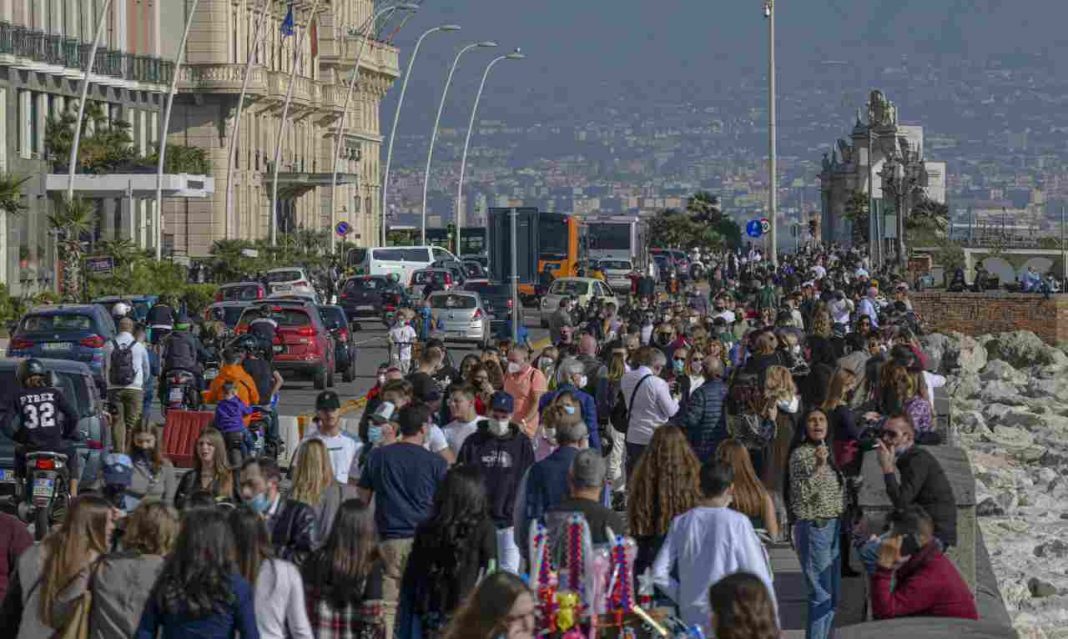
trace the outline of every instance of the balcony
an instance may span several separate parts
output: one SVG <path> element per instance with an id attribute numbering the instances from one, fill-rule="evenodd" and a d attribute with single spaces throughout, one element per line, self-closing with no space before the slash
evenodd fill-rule
<path id="1" fill-rule="evenodd" d="M 195 91 L 213 93 L 239 94 L 242 87 L 246 64 L 207 64 L 205 65 L 189 65 L 183 66 L 179 79 L 179 89 L 183 91 Z M 261 66 L 253 66 L 249 80 L 248 91 L 251 95 L 264 94 L 267 89 L 267 70 Z"/>
<path id="2" fill-rule="evenodd" d="M 74 78 L 80 77 L 87 64 L 92 45 L 57 35 L 48 34 L 0 21 L 0 63 L 27 69 L 61 74 Z M 108 77 L 115 80 L 167 86 L 173 77 L 174 63 L 156 57 L 136 55 L 100 47 L 97 53 L 91 73 L 102 77 L 104 83 Z"/>
<path id="3" fill-rule="evenodd" d="M 395 78 L 399 76 L 398 49 L 392 45 L 375 39 L 366 39 L 366 45 L 361 62 L 361 67 L 379 73 Z M 359 52 L 363 36 L 340 39 L 322 39 L 320 45 L 320 59 L 322 63 L 350 69 Z"/>

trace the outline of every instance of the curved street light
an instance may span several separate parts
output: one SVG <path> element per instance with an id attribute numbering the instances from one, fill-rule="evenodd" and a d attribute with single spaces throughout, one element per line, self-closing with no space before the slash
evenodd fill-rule
<path id="1" fill-rule="evenodd" d="M 461 26 L 453 24 L 446 24 L 429 29 L 420 35 L 415 44 L 407 66 L 396 108 L 387 148 L 387 154 L 381 186 L 381 202 L 382 214 L 381 245 L 386 246 L 386 233 L 385 220 L 387 205 L 388 185 L 393 148 L 396 130 L 407 87 L 411 74 L 413 66 L 423 40 L 428 36 L 436 32 L 447 32 L 460 30 Z M 422 237 L 425 246 L 425 224 Z"/>
<path id="2" fill-rule="evenodd" d="M 513 52 L 493 58 L 485 68 L 472 109 L 462 154 L 459 179 L 457 191 L 456 212 L 456 245 L 458 249 L 461 244 L 461 235 L 463 218 L 462 205 L 462 195 L 467 156 L 472 132 L 479 104 L 487 78 L 492 68 L 498 63 L 504 60 L 521 60 L 526 57 L 517 47 Z"/>
<path id="3" fill-rule="evenodd" d="M 413 12 L 417 11 L 419 6 L 412 3 L 404 3 L 381 8 L 362 25 L 360 31 L 361 38 L 340 119 L 332 169 L 331 186 L 331 211 L 330 246 L 331 254 L 336 253 L 337 236 L 334 230 L 337 223 L 338 201 L 336 196 L 337 192 L 338 166 L 340 161 L 342 144 L 346 131 L 345 123 L 354 89 L 358 80 L 359 71 L 366 45 L 370 32 L 381 17 L 388 13 L 398 10 Z"/>
<path id="4" fill-rule="evenodd" d="M 425 244 L 429 174 L 439 125 L 446 99 L 454 73 L 462 56 L 468 51 L 475 48 L 492 48 L 498 46 L 495 41 L 484 41 L 469 44 L 459 50 L 453 61 L 447 76 L 432 131 L 424 175 L 421 212 L 423 235 L 423 243 Z M 459 247 L 457 243 L 456 248 L 459 256 Z"/>
<path id="5" fill-rule="evenodd" d="M 74 183 L 82 126 L 89 84 L 89 77 L 92 71 L 109 10 L 112 0 L 104 0 L 97 23 L 97 27 L 93 43 L 91 47 L 81 86 L 81 95 L 79 103 L 77 119 L 74 128 L 74 136 L 70 152 L 67 197 L 68 203 L 73 201 Z"/>

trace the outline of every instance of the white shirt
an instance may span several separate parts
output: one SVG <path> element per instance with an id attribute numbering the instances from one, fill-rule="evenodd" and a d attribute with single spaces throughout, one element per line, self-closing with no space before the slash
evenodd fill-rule
<path id="1" fill-rule="evenodd" d="M 319 433 L 317 424 L 313 423 L 308 428 L 302 441 L 307 441 L 314 438 L 322 441 L 327 448 L 335 475 L 338 482 L 344 484 L 359 481 L 361 470 L 359 466 L 359 452 L 363 444 L 351 436 L 343 433 L 333 436 L 329 436 Z"/>
<path id="2" fill-rule="evenodd" d="M 423 445 L 425 449 L 431 452 L 437 453 L 449 447 L 445 434 L 441 428 L 435 424 L 432 423 L 428 431 L 428 435 Z"/>
<path id="3" fill-rule="evenodd" d="M 135 372 L 134 382 L 127 386 L 121 387 L 113 385 L 108 381 L 109 388 L 121 388 L 142 390 L 144 386 L 144 380 L 151 377 L 149 357 L 143 344 L 137 342 L 129 332 L 121 332 L 115 336 L 114 341 L 124 348 L 130 347 L 132 355 Z M 104 380 L 110 380 L 111 355 L 115 348 L 115 344 L 110 340 L 105 344 L 104 361 Z"/>
<path id="4" fill-rule="evenodd" d="M 629 410 L 630 420 L 625 442 L 640 445 L 648 445 L 656 428 L 666 423 L 678 410 L 679 406 L 676 400 L 672 397 L 668 383 L 644 365 L 635 370 L 625 374 L 621 380 L 620 387 Z M 635 393 L 638 384 L 646 375 L 650 376 Z M 633 403 L 630 397 L 634 396 Z"/>
<path id="5" fill-rule="evenodd" d="M 450 449 L 456 454 L 458 454 L 465 440 L 472 434 L 477 431 L 477 424 L 480 418 L 476 415 L 474 420 L 468 422 L 464 422 L 456 420 L 446 425 L 444 429 L 446 440 Z"/>
<path id="6" fill-rule="evenodd" d="M 736 321 L 736 316 L 734 312 L 730 310 L 725 309 L 720 311 L 712 316 L 714 319 L 721 316 L 728 325 L 728 326 L 732 324 Z"/>
<path id="7" fill-rule="evenodd" d="M 292 563 L 278 559 L 269 559 L 261 564 L 254 588 L 254 603 L 256 614 L 256 624 L 261 639 L 284 639 L 291 637 L 298 639 L 312 639 L 313 636 L 305 607 L 303 583 L 300 573 Z"/>
<path id="8" fill-rule="evenodd" d="M 929 402 L 934 406 L 934 389 L 945 386 L 947 381 L 946 377 L 933 373 L 927 371 L 923 371 L 924 379 L 927 389 L 927 397 L 929 398 Z"/>
<path id="9" fill-rule="evenodd" d="M 390 343 L 398 345 L 399 360 L 410 360 L 412 348 L 411 344 L 416 340 L 417 335 L 413 327 L 406 324 L 402 326 L 396 326 L 389 331 Z"/>
<path id="10" fill-rule="evenodd" d="M 751 572 L 764 582 L 775 604 L 775 592 L 767 555 L 749 519 L 744 515 L 728 508 L 698 506 L 675 518 L 653 565 L 653 579 L 657 587 L 678 604 L 681 618 L 686 625 L 700 625 L 711 638 L 710 609 L 708 598 L 709 587 L 724 577 L 737 572 Z M 673 570 L 677 571 L 678 578 L 670 576 Z"/>
<path id="11" fill-rule="evenodd" d="M 820 280 L 826 276 L 826 269 L 818 264 L 812 267 L 812 271 L 816 280 Z"/>

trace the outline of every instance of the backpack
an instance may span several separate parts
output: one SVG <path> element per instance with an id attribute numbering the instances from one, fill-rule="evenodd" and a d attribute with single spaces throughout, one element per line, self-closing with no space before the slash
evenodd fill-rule
<path id="1" fill-rule="evenodd" d="M 629 428 L 630 418 L 630 409 L 631 409 L 638 390 L 647 379 L 653 376 L 652 374 L 647 374 L 639 380 L 631 395 L 629 404 L 626 400 L 621 389 L 617 394 L 609 419 L 613 427 L 621 434 L 626 434 Z"/>
<path id="2" fill-rule="evenodd" d="M 133 384 L 136 379 L 136 370 L 134 364 L 132 349 L 135 342 L 131 342 L 128 346 L 124 347 L 117 342 L 114 338 L 112 341 L 114 347 L 110 355 L 109 366 L 109 383 L 115 386 L 120 386 L 125 387 Z"/>

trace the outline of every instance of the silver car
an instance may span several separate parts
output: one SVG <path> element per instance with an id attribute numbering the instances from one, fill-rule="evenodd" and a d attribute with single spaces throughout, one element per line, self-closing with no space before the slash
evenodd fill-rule
<path id="1" fill-rule="evenodd" d="M 598 260 L 597 264 L 604 273 L 606 282 L 613 291 L 628 294 L 631 288 L 631 282 L 630 275 L 633 271 L 633 265 L 630 260 L 606 258 Z"/>
<path id="2" fill-rule="evenodd" d="M 433 336 L 448 342 L 463 342 L 474 343 L 484 347 L 489 346 L 491 339 L 491 319 L 484 306 L 478 292 L 456 290 L 454 291 L 438 291 L 431 294 L 429 298 L 433 321 Z"/>

